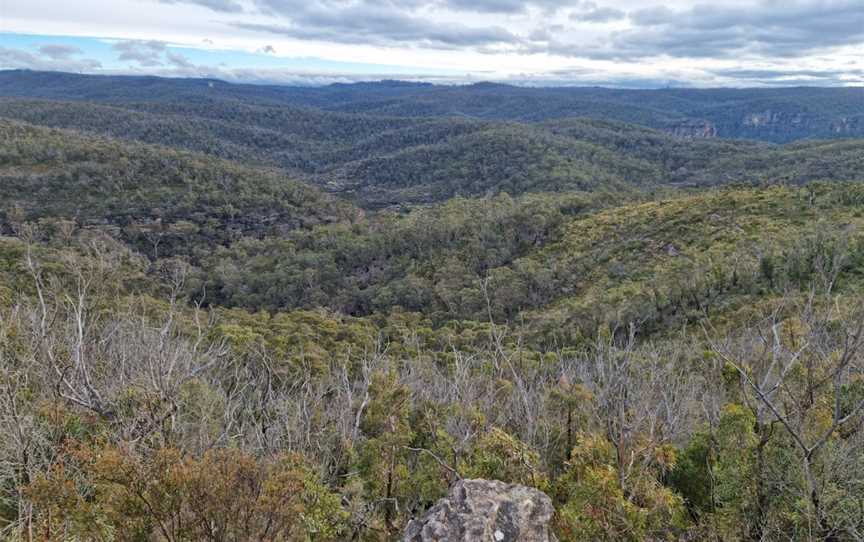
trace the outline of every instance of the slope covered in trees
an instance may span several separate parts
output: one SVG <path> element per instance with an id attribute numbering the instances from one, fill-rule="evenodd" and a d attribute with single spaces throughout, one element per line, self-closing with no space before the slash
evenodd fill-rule
<path id="1" fill-rule="evenodd" d="M 688 140 L 629 124 L 585 119 L 565 119 L 536 125 L 446 118 L 406 118 L 337 113 L 319 110 L 225 101 L 206 103 L 116 103 L 111 105 L 77 102 L 0 99 L 0 116 L 37 124 L 186 149 L 259 166 L 281 167 L 289 176 L 306 180 L 370 208 L 435 203 L 456 195 L 471 196 L 494 194 L 609 189 L 628 190 L 670 185 L 707 186 L 739 182 L 753 184 L 780 180 L 794 184 L 823 179 L 861 179 L 860 157 L 864 154 L 860 140 L 800 143 L 781 146 L 726 140 Z"/>
<path id="2" fill-rule="evenodd" d="M 488 85 L 454 89 L 392 82 L 303 89 L 239 86 L 210 81 L 108 78 L 19 72 L 17 81 L 0 73 L 0 94 L 41 95 L 0 101 L 0 435 L 0 540 L 241 541 L 397 541 L 409 519 L 421 515 L 460 478 L 491 478 L 538 487 L 553 499 L 555 536 L 561 541 L 688 541 L 859 540 L 864 530 L 864 190 L 861 140 L 804 141 L 785 145 L 717 139 L 688 139 L 618 120 L 569 118 L 574 96 L 633 120 L 646 109 L 663 117 L 783 98 L 822 111 L 845 111 L 840 91 L 662 91 L 640 94 L 594 89 L 521 89 Z M 489 118 L 438 117 L 443 112 Z"/>
<path id="3" fill-rule="evenodd" d="M 217 244 L 223 244 L 247 235 L 260 235 L 349 219 L 357 213 L 350 204 L 335 199 L 306 184 L 288 179 L 277 172 L 251 168 L 167 148 L 128 143 L 0 120 L 0 136 L 3 142 L 0 153 L 0 206 L 5 213 L 7 230 L 13 226 L 12 222 L 59 219 L 76 221 L 83 226 L 106 226 L 118 229 L 128 241 L 134 239 L 139 250 L 148 243 L 169 251 L 193 252 Z"/>
<path id="4" fill-rule="evenodd" d="M 860 242 L 853 234 L 861 226 L 859 206 L 864 199 L 859 184 L 812 184 L 802 188 L 726 189 L 666 200 L 615 206 L 611 196 L 551 195 L 483 200 L 453 200 L 442 206 L 401 217 L 386 215 L 360 221 L 350 227 L 326 226 L 280 239 L 250 240 L 220 250 L 202 264 L 208 290 L 221 304 L 272 309 L 327 307 L 335 311 L 363 315 L 400 310 L 418 311 L 439 323 L 458 319 L 517 321 L 543 341 L 554 341 L 564 332 L 569 341 L 594 334 L 599 327 L 639 322 L 644 334 L 677 328 L 704 315 L 737 310 L 761 296 L 779 295 L 795 280 L 798 286 L 810 280 L 819 256 L 812 246 L 838 242 L 851 251 Z M 857 252 L 851 252 L 855 259 L 846 267 L 858 277 Z"/>
<path id="5" fill-rule="evenodd" d="M 3 472 L 3 524 L 9 533 L 64 531 L 85 538 L 199 540 L 214 528 L 239 539 L 394 540 L 407 519 L 428 507 L 458 478 L 484 477 L 531 485 L 550 493 L 556 506 L 555 531 L 562 540 L 721 539 L 836 537 L 858 532 L 862 454 L 861 329 L 861 195 L 856 187 L 816 186 L 721 192 L 601 209 L 582 203 L 559 208 L 544 227 L 505 252 L 490 222 L 486 235 L 471 231 L 480 218 L 506 224 L 530 223 L 549 202 L 451 202 L 437 217 L 480 208 L 458 228 L 442 228 L 429 241 L 452 248 L 434 250 L 425 261 L 399 245 L 377 261 L 382 266 L 417 265 L 415 283 L 422 284 L 424 266 L 450 274 L 453 262 L 468 255 L 502 265 L 459 280 L 436 280 L 431 300 L 409 308 L 380 308 L 360 318 L 325 309 L 330 295 L 311 300 L 310 309 L 264 312 L 201 305 L 202 291 L 183 296 L 195 272 L 178 259 L 149 262 L 98 229 L 69 229 L 65 232 L 21 223 L 18 236 L 0 241 L 3 282 L 18 287 L 1 290 L 3 418 Z M 519 273 L 550 291 L 533 291 L 545 305 L 521 317 L 507 313 L 531 287 L 516 280 Z M 318 233 L 321 243 L 351 251 L 336 260 L 376 254 L 375 243 L 343 242 Z M 411 218 L 393 228 L 418 243 L 431 222 Z M 313 274 L 325 268 L 310 256 L 297 254 Z M 556 332 L 538 335 L 536 325 L 545 318 Z M 260 271 L 247 267 L 235 275 L 251 281 Z M 256 259 L 220 260 L 226 267 Z M 294 248 L 273 253 L 290 259 Z"/>
<path id="6" fill-rule="evenodd" d="M 623 121 L 690 136 L 754 139 L 781 143 L 804 139 L 861 137 L 864 133 L 864 88 L 690 89 L 636 90 L 578 87 L 534 88 L 487 83 L 461 86 L 437 86 L 428 84 L 385 81 L 376 83 L 338 84 L 322 87 L 287 87 L 256 85 L 234 85 L 214 80 L 79 75 L 12 70 L 0 73 L 0 95 L 119 103 L 123 102 L 194 103 L 237 101 L 262 105 L 296 105 L 345 112 L 392 116 L 427 117 L 467 117 L 479 119 L 533 122 L 578 117 Z"/>

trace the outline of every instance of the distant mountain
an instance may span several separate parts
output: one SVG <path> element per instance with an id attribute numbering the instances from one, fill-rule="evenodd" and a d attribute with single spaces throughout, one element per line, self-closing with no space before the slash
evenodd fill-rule
<path id="1" fill-rule="evenodd" d="M 206 104 L 241 100 L 246 104 L 307 106 L 332 111 L 406 117 L 466 117 L 478 119 L 535 122 L 577 117 L 613 120 L 644 125 L 687 138 L 743 138 L 782 143 L 803 139 L 864 137 L 864 88 L 700 89 L 625 90 L 590 87 L 530 88 L 488 83 L 459 86 L 447 86 L 389 81 L 374 83 L 340 84 L 318 87 L 292 87 L 230 84 L 222 81 L 203 79 L 169 79 L 154 77 L 100 76 L 15 70 L 0 72 L 0 96 L 34 97 L 61 100 L 80 100 L 113 103 L 127 102 L 192 103 Z"/>

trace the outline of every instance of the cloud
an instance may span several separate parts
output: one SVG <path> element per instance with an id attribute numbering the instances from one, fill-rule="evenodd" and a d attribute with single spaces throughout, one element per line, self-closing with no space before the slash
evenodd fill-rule
<path id="1" fill-rule="evenodd" d="M 194 64 L 183 54 L 170 50 L 165 42 L 154 40 L 131 40 L 118 42 L 112 45 L 112 49 L 119 53 L 118 60 L 131 62 L 143 68 L 153 68 L 166 67 L 170 69 L 187 70 L 190 76 L 197 76 L 199 67 Z"/>
<path id="2" fill-rule="evenodd" d="M 395 71 L 423 73 L 422 65 L 437 73 L 489 73 L 488 78 L 507 79 L 522 71 L 545 79 L 553 70 L 571 65 L 592 67 L 597 73 L 561 75 L 564 79 L 593 84 L 607 82 L 653 86 L 652 81 L 689 81 L 698 85 L 785 85 L 794 80 L 816 85 L 851 84 L 861 80 L 861 64 L 849 64 L 864 48 L 864 0 L 289 0 L 110 0 L 117 10 L 100 10 L 100 0 L 86 0 L 77 8 L 82 19 L 93 20 L 103 35 L 149 35 L 157 40 L 113 41 L 113 58 L 104 59 L 104 45 L 91 49 L 87 42 L 45 38 L 34 46 L 21 45 L 21 50 L 4 49 L 3 64 L 44 69 L 86 70 L 99 64 L 86 56 L 102 59 L 109 68 L 135 73 L 224 76 L 233 82 L 241 74 L 257 80 L 271 80 L 270 72 L 237 71 L 245 66 L 338 66 L 339 61 L 353 64 L 352 71 L 377 70 L 367 64 L 381 60 L 403 64 Z M 39 21 L 49 5 L 64 5 L 61 0 L 40 0 L 20 3 L 23 16 L 12 19 Z M 168 27 L 146 17 L 136 20 L 138 6 L 160 2 L 158 13 L 172 18 Z M 293 75 L 273 71 L 276 81 L 293 81 Z M 355 57 L 345 45 L 366 45 Z M 253 50 L 259 57 L 245 64 L 244 58 Z M 286 58 L 293 52 L 314 62 Z M 73 34 L 76 21 L 65 22 Z M 182 50 L 166 43 L 184 43 Z M 277 52 L 285 61 L 269 57 Z"/>
<path id="3" fill-rule="evenodd" d="M 483 13 L 506 13 L 511 14 L 520 13 L 524 13 L 531 7 L 539 8 L 546 11 L 554 11 L 574 4 L 573 0 L 478 0 L 444 0 L 439 4 L 453 11 L 467 11 Z"/>
<path id="4" fill-rule="evenodd" d="M 339 43 L 384 45 L 405 44 L 419 44 L 427 46 L 448 48 L 482 46 L 505 43 L 517 44 L 520 40 L 516 35 L 501 27 L 496 26 L 476 27 L 445 23 L 413 16 L 386 8 L 352 5 L 338 10 L 327 10 L 316 7 L 301 9 L 292 16 L 290 25 L 262 24 L 239 22 L 231 23 L 237 28 L 286 36 L 291 38 Z"/>
<path id="5" fill-rule="evenodd" d="M 642 26 L 652 26 L 666 24 L 677 16 L 676 12 L 665 6 L 655 6 L 634 11 L 630 13 L 630 18 L 635 25 Z"/>
<path id="6" fill-rule="evenodd" d="M 169 4 L 177 4 L 182 3 L 202 6 L 210 9 L 214 11 L 230 13 L 239 13 L 244 11 L 243 6 L 239 3 L 233 0 L 157 0 L 162 3 Z"/>
<path id="7" fill-rule="evenodd" d="M 257 7 L 262 10 L 273 14 L 290 15 L 296 13 L 298 9 L 309 7 L 337 10 L 349 6 L 358 7 L 363 9 L 386 8 L 394 10 L 412 11 L 422 7 L 448 10 L 454 12 L 465 12 L 495 14 L 515 14 L 526 13 L 532 8 L 539 9 L 546 12 L 553 12 L 566 7 L 581 3 L 581 0 L 356 0 L 352 2 L 325 0 L 254 0 Z M 197 0 L 181 0 L 193 2 Z"/>
<path id="8" fill-rule="evenodd" d="M 252 0 L 253 5 L 263 12 L 273 14 L 290 15 L 298 10 L 312 5 L 332 9 L 338 9 L 349 5 L 360 6 L 364 8 L 386 7 L 398 10 L 413 10 L 424 7 L 431 7 L 456 12 L 466 12 L 496 14 L 514 14 L 525 13 L 534 8 L 549 13 L 581 3 L 581 0 L 356 0 L 352 1 L 338 0 Z M 178 4 L 182 3 L 202 6 L 218 12 L 244 12 L 243 6 L 236 0 L 157 0 L 167 4 Z"/>
<path id="9" fill-rule="evenodd" d="M 164 65 L 165 61 L 162 56 L 167 50 L 166 44 L 160 41 L 154 40 L 145 41 L 141 40 L 129 40 L 115 43 L 112 47 L 113 50 L 119 53 L 117 59 L 123 61 L 128 61 L 136 63 L 144 67 L 155 67 Z"/>
<path id="10" fill-rule="evenodd" d="M 23 50 L 0 47 L 0 69 L 25 69 L 51 71 L 90 72 L 100 69 L 102 65 L 99 61 L 86 58 L 72 58 L 72 56 L 80 53 L 71 53 L 64 57 L 62 53 L 57 57 L 58 49 L 50 47 L 43 53 L 40 46 L 40 53 L 36 54 Z"/>
<path id="11" fill-rule="evenodd" d="M 586 2 L 582 10 L 574 12 L 569 15 L 569 19 L 576 22 L 605 23 L 625 19 L 627 16 L 626 12 L 616 8 L 606 7 L 601 7 L 593 2 Z"/>
<path id="12" fill-rule="evenodd" d="M 706 59 L 799 57 L 841 46 L 864 43 L 864 0 L 753 0 L 737 2 L 700 0 L 683 0 L 665 5 L 655 0 L 638 3 L 633 0 L 225 0 L 157 0 L 166 3 L 194 4 L 222 13 L 241 13 L 245 16 L 228 23 L 234 28 L 320 42 L 446 49 L 469 48 L 489 54 L 516 52 L 527 54 L 541 53 L 600 60 L 638 60 L 655 57 Z M 583 32 L 582 24 L 620 23 L 604 35 Z M 579 25 L 553 31 L 551 27 L 568 21 Z M 451 21 L 461 14 L 465 14 L 462 25 Z"/>
<path id="13" fill-rule="evenodd" d="M 778 86 L 823 85 L 838 85 L 851 82 L 864 82 L 864 70 L 802 69 L 758 68 L 750 69 L 742 68 L 709 70 L 709 73 L 722 78 L 733 80 L 740 84 L 755 85 L 753 84 Z"/>
<path id="14" fill-rule="evenodd" d="M 83 52 L 80 48 L 73 46 L 61 44 L 45 44 L 38 47 L 39 54 L 44 57 L 54 60 L 65 60 L 70 58 L 70 57 L 83 54 Z"/>
<path id="15" fill-rule="evenodd" d="M 183 55 L 178 53 L 168 51 L 166 54 L 166 59 L 169 64 L 178 68 L 185 69 L 191 69 L 196 66 Z"/>
<path id="16" fill-rule="evenodd" d="M 613 58 L 637 58 L 663 55 L 694 58 L 722 58 L 737 57 L 743 54 L 771 57 L 797 57 L 840 46 L 864 43 L 864 3 L 859 0 L 761 0 L 750 6 L 733 6 L 698 4 L 688 9 L 675 11 L 665 7 L 656 7 L 633 11 L 628 15 L 635 28 L 614 35 L 603 51 L 597 51 L 598 55 Z"/>

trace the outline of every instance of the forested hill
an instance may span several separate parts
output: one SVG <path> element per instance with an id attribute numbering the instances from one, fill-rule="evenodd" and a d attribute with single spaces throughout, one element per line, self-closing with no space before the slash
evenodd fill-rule
<path id="1" fill-rule="evenodd" d="M 179 101 L 102 103 L 21 98 L 0 98 L 0 118 L 188 150 L 251 165 L 282 169 L 287 176 L 304 180 L 369 208 L 400 207 L 441 202 L 453 196 L 611 190 L 628 191 L 670 186 L 705 186 L 782 181 L 796 184 L 825 179 L 855 180 L 862 178 L 861 162 L 864 151 L 861 141 L 803 142 L 781 146 L 762 143 L 717 139 L 686 139 L 649 128 L 613 121 L 572 118 L 536 123 L 524 123 L 445 117 L 398 117 L 328 111 L 306 107 L 250 104 L 240 100 L 220 99 L 205 103 Z"/>
<path id="2" fill-rule="evenodd" d="M 32 126 L 0 119 L 0 204 L 4 217 L 0 225 L 7 233 L 22 221 L 67 220 L 88 227 L 106 227 L 140 250 L 153 254 L 194 253 L 207 250 L 215 244 L 226 244 L 244 236 L 260 237 L 325 223 L 349 221 L 360 213 L 353 206 L 323 193 L 317 188 L 288 178 L 276 171 L 248 167 L 225 161 L 159 146 L 128 143 L 66 131 Z"/>
<path id="3" fill-rule="evenodd" d="M 644 125 L 685 137 L 747 138 L 781 143 L 802 139 L 859 137 L 864 135 L 864 88 L 705 89 L 628 90 L 600 88 L 531 88 L 487 83 L 447 86 L 389 81 L 376 83 L 340 84 L 321 87 L 291 87 L 231 84 L 216 80 L 84 75 L 44 72 L 0 71 L 0 95 L 9 96 L 111 102 L 203 102 L 241 100 L 247 103 L 309 106 L 326 110 L 380 115 L 423 117 L 457 116 L 491 120 L 542 121 L 573 117 L 585 117 L 614 120 Z"/>

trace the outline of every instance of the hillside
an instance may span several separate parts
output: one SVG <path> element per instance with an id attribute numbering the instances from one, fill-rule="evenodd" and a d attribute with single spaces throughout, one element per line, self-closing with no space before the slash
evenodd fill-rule
<path id="1" fill-rule="evenodd" d="M 705 187 L 713 172 L 733 180 L 761 183 L 773 172 L 778 181 L 837 178 L 851 171 L 864 171 L 858 142 L 799 144 L 788 148 L 752 146 L 753 158 L 742 158 L 742 144 L 714 142 L 685 143 L 653 131 L 590 121 L 557 122 L 540 132 L 500 129 L 473 132 L 446 145 L 420 145 L 396 155 L 358 162 L 365 169 L 344 178 L 371 178 L 364 200 L 372 202 L 374 193 L 406 196 L 394 201 L 448 201 L 406 213 L 379 213 L 368 216 L 310 186 L 275 173 L 186 152 L 4 121 L 0 188 L 8 231 L 18 221 L 72 219 L 82 226 L 105 229 L 147 255 L 187 254 L 200 266 L 200 284 L 217 304 L 276 310 L 322 306 L 359 316 L 401 307 L 422 312 L 438 321 L 488 317 L 487 294 L 496 318 L 508 320 L 538 309 L 540 321 L 562 310 L 553 308 L 567 301 L 566 318 L 576 318 L 578 305 L 598 317 L 595 307 L 607 304 L 596 296 L 616 296 L 620 285 L 607 282 L 614 276 L 626 277 L 630 288 L 646 289 L 637 270 L 653 270 L 655 293 L 681 281 L 664 275 L 654 263 L 636 259 L 632 270 L 624 263 L 648 250 L 650 255 L 685 264 L 693 259 L 682 239 L 711 240 L 728 224 L 726 235 L 741 231 L 741 224 L 758 216 L 772 221 L 795 215 L 796 221 L 777 228 L 784 238 L 806 238 L 817 217 L 849 225 L 851 219 L 824 215 L 818 204 L 844 212 L 837 202 L 857 202 L 858 184 L 835 184 L 705 193 L 669 202 L 617 209 L 625 201 L 637 202 L 663 197 L 664 174 L 660 164 L 675 171 L 704 159 Z M 515 198 L 503 195 L 481 199 L 449 199 L 456 194 L 542 192 Z M 743 261 L 743 236 L 717 250 Z M 440 179 L 422 186 L 440 192 L 411 194 L 413 178 Z M 597 222 L 617 224 L 606 236 L 591 241 Z M 609 206 L 611 210 L 568 225 L 574 218 Z M 665 318 L 661 302 L 654 316 L 639 315 L 640 322 Z M 803 203 L 815 186 L 826 193 L 807 205 Z M 641 179 L 644 189 L 617 183 L 622 178 Z M 484 276 L 492 280 L 486 295 L 477 288 Z M 479 180 L 472 186 L 452 182 L 465 177 Z M 629 302 L 650 306 L 631 291 Z M 700 244 L 700 258 L 715 249 Z M 570 137 L 589 138 L 598 144 L 580 143 Z M 675 224 L 687 224 L 688 231 L 670 230 Z M 475 169 L 466 175 L 459 164 L 469 164 Z M 773 231 L 753 226 L 753 235 Z M 528 166 L 543 163 L 547 169 L 535 171 Z M 616 176 L 602 176 L 614 164 Z M 622 256 L 606 253 L 614 247 Z M 630 246 L 625 239 L 642 240 Z"/>
<path id="2" fill-rule="evenodd" d="M 782 143 L 805 139 L 851 138 L 864 136 L 864 88 L 696 89 L 631 90 L 596 88 L 533 88 L 485 83 L 463 86 L 440 86 L 389 81 L 377 83 L 340 84 L 321 87 L 288 87 L 230 84 L 213 80 L 142 78 L 114 76 L 93 76 L 44 72 L 0 71 L 0 96 L 26 97 L 100 102 L 197 103 L 201 104 L 231 102 L 272 106 L 290 105 L 378 116 L 421 117 L 464 117 L 487 120 L 533 122 L 579 117 L 620 121 L 650 127 L 685 137 L 742 138 Z"/>
<path id="3" fill-rule="evenodd" d="M 33 439 L 25 449 L 57 454 L 28 463 L 37 475 L 6 474 L 8 499 L 33 502 L 37 527 L 91 532 L 123 525 L 123 532 L 149 537 L 158 521 L 181 515 L 190 521 L 180 540 L 194 540 L 207 532 L 191 519 L 204 514 L 259 536 L 267 527 L 268 509 L 253 509 L 242 523 L 226 512 L 271 496 L 284 513 L 280 529 L 342 541 L 358 531 L 377 541 L 395 537 L 415 510 L 427 509 L 457 478 L 493 478 L 537 487 L 551 494 L 558 513 L 553 527 L 562 540 L 684 538 L 710 533 L 751 541 L 750 529 L 800 533 L 811 516 L 787 518 L 799 508 L 800 454 L 788 435 L 749 407 L 754 399 L 723 355 L 762 371 L 759 337 L 774 333 L 782 342 L 775 354 L 795 368 L 796 351 L 806 352 L 810 370 L 783 376 L 785 388 L 813 394 L 817 402 L 783 403 L 784 412 L 805 412 L 801 427 L 820 429 L 835 395 L 820 381 L 834 370 L 857 327 L 853 301 L 864 286 L 861 185 L 816 184 L 803 187 L 726 190 L 630 202 L 561 195 L 451 201 L 437 208 L 293 230 L 283 238 L 242 239 L 200 261 L 208 283 L 208 313 L 201 309 L 200 277 L 186 276 L 166 261 L 150 263 L 90 228 L 0 240 L 0 302 L 5 374 L 28 376 L 0 381 L 30 418 L 5 417 L 3 421 Z M 837 488 L 830 526 L 858 529 L 856 469 L 862 459 L 858 432 L 829 432 L 829 447 L 807 459 L 820 466 L 817 481 Z M 843 401 L 860 401 L 858 382 L 853 378 L 841 390 Z M 16 526 L 17 508 L 0 508 L 0 524 Z M 384 497 L 399 503 L 399 510 L 377 511 L 371 504 Z M 313 525 L 295 523 L 297 508 L 318 517 Z M 139 505 L 170 494 L 171 508 Z M 600 523 L 579 513 L 594 508 L 608 516 Z M 66 356 L 82 356 L 61 381 Z M 721 488 L 712 494 L 701 481 L 712 477 Z M 761 515 L 751 506 L 767 489 Z M 65 486 L 68 498 L 56 502 L 56 488 Z M 26 128 L 6 128 L 8 135 L 26 135 Z M 626 433 L 613 425 L 623 411 Z M 619 453 L 639 463 L 618 462 Z M 160 154 L 147 146 L 134 152 Z M 621 486 L 639 497 L 630 501 Z"/>
<path id="4" fill-rule="evenodd" d="M 12 220 L 67 219 L 84 226 L 115 228 L 140 249 L 151 243 L 155 252 L 157 243 L 163 253 L 195 251 L 214 243 L 225 243 L 246 235 L 261 236 L 325 223 L 349 219 L 357 213 L 350 205 L 327 196 L 314 187 L 288 179 L 277 172 L 250 168 L 211 158 L 161 147 L 130 143 L 7 121 L 0 121 L 0 207 L 6 216 L 5 229 L 10 229 Z"/>
<path id="5" fill-rule="evenodd" d="M 618 122 L 583 119 L 568 119 L 529 124 L 449 118 L 412 118 L 349 114 L 290 106 L 252 105 L 229 100 L 206 103 L 114 103 L 64 102 L 0 98 L 0 116 L 36 124 L 185 149 L 257 166 L 282 168 L 288 176 L 307 181 L 368 208 L 400 207 L 441 202 L 456 195 L 471 197 L 506 192 L 513 195 L 552 191 L 637 190 L 662 186 L 703 186 L 780 181 L 796 184 L 823 179 L 860 180 L 861 142 L 852 140 L 833 143 L 803 142 L 781 146 L 715 139 L 682 139 L 656 130 Z"/>
<path id="6" fill-rule="evenodd" d="M 690 138 L 714 137 L 750 139 L 782 143 L 803 139 L 860 137 L 864 132 L 864 88 L 837 89 L 811 88 L 773 89 L 708 89 L 624 90 L 596 88 L 528 88 L 489 84 L 476 84 L 467 86 L 418 88 L 414 93 L 383 98 L 360 87 L 349 99 L 324 107 L 333 110 L 405 116 L 463 116 L 493 120 L 542 121 L 574 117 L 586 117 L 639 124 Z M 300 98 L 293 103 L 316 104 L 321 102 Z M 327 97 L 326 89 L 319 94 Z"/>
<path id="7" fill-rule="evenodd" d="M 544 195 L 483 200 L 452 200 L 443 206 L 359 222 L 352 227 L 328 226 L 280 240 L 245 241 L 220 251 L 201 263 L 208 290 L 223 304 L 275 310 L 324 306 L 336 311 L 365 315 L 401 309 L 420 312 L 440 323 L 449 320 L 483 320 L 491 316 L 501 323 L 520 321 L 537 340 L 573 342 L 594 334 L 599 328 L 621 326 L 634 320 L 645 334 L 660 332 L 707 317 L 727 318 L 750 303 L 780 295 L 790 286 L 799 287 L 812 279 L 815 254 L 807 252 L 826 242 L 850 251 L 837 287 L 860 287 L 864 276 L 858 266 L 864 225 L 859 208 L 864 196 L 859 184 L 826 183 L 797 188 L 721 189 L 641 203 L 637 199 L 626 205 L 612 196 Z M 769 261 L 773 274 L 764 275 Z"/>

